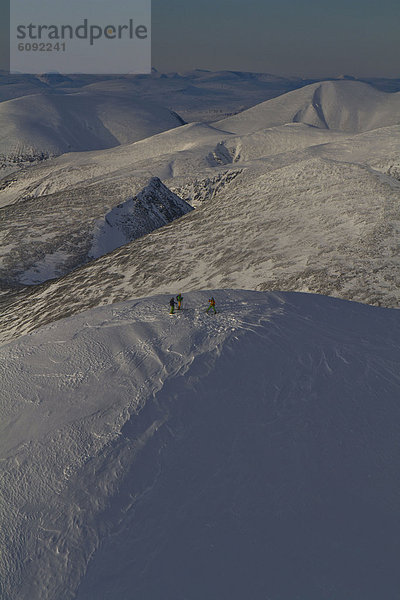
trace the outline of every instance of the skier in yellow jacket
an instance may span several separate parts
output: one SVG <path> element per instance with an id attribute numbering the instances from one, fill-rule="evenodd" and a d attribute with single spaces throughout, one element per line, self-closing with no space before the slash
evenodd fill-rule
<path id="1" fill-rule="evenodd" d="M 214 297 L 211 297 L 209 300 L 209 306 L 206 310 L 207 314 L 212 307 L 213 310 L 215 314 L 217 312 L 215 308 L 215 301 Z"/>

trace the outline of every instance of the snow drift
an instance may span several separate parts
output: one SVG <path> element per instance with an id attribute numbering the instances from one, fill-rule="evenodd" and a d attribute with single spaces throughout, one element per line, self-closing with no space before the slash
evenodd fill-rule
<path id="1" fill-rule="evenodd" d="M 400 549 L 399 498 L 400 332 L 398 312 L 312 295 L 213 290 L 188 294 L 184 294 L 184 312 L 171 318 L 168 314 L 168 296 L 148 298 L 94 310 L 51 325 L 0 349 L 0 375 L 3 381 L 0 408 L 0 488 L 1 598 L 9 600 L 178 599 L 271 600 L 354 600 L 397 600 L 400 578 L 397 559 Z M 209 293 L 216 296 L 218 315 L 205 314 Z"/>

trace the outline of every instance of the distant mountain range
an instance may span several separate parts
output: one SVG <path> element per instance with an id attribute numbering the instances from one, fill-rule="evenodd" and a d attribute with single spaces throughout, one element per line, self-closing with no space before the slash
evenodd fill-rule
<path id="1" fill-rule="evenodd" d="M 19 163 L 42 159 L 70 151 L 102 149 L 144 138 L 184 122 L 203 121 L 209 122 L 239 112 L 263 101 L 311 84 L 312 80 L 282 77 L 263 73 L 247 73 L 231 71 L 213 72 L 205 70 L 198 70 L 181 73 L 158 73 L 155 69 L 151 75 L 123 76 L 65 76 L 54 74 L 17 76 L 0 72 L 0 157 L 3 161 L 3 172 L 14 170 Z M 370 80 L 374 86 L 384 91 L 400 91 L 400 80 Z"/>

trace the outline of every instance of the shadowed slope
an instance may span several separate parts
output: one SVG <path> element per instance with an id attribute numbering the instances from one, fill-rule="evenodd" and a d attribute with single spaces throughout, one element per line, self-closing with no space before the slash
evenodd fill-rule
<path id="1" fill-rule="evenodd" d="M 1 349 L 0 373 L 2 380 L 0 452 L 1 518 L 1 595 L 8 600 L 101 600 L 138 598 L 146 600 L 218 598 L 224 600 L 306 599 L 310 600 L 397 599 L 400 582 L 398 564 L 400 525 L 398 516 L 400 387 L 399 312 L 309 295 L 213 290 L 184 294 L 184 311 L 172 317 L 168 316 L 168 296 L 143 299 L 92 311 L 50 326 Z M 217 315 L 204 312 L 210 294 L 217 298 Z"/>

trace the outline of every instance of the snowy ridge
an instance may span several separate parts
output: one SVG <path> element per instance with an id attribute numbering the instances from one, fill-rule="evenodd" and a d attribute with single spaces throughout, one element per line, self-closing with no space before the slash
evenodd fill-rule
<path id="1" fill-rule="evenodd" d="M 147 186 L 135 197 L 129 199 L 113 208 L 104 218 L 98 221 L 93 238 L 92 246 L 87 255 L 91 258 L 98 258 L 133 240 L 169 223 L 194 209 L 175 194 L 174 194 L 157 178 L 152 178 Z"/>
<path id="2" fill-rule="evenodd" d="M 3 181 L 1 187 L 0 206 L 34 195 L 53 193 L 89 179 L 109 177 L 128 168 L 141 169 L 163 179 L 187 175 L 192 171 L 198 172 L 208 167 L 236 161 L 278 154 L 299 148 L 331 142 L 368 129 L 397 125 L 400 119 L 400 94 L 391 94 L 380 92 L 361 82 L 336 81 L 309 85 L 258 105 L 231 118 L 216 122 L 213 127 L 197 123 L 188 125 L 150 137 L 137 143 L 100 152 L 74 154 L 65 156 L 33 169 L 28 169 Z M 329 130 L 323 124 L 323 131 L 314 131 L 318 125 L 308 118 L 296 127 L 293 123 L 295 115 L 302 111 L 307 112 L 314 104 L 320 107 Z M 237 135 L 244 137 L 243 144 L 252 152 L 241 155 L 240 150 L 241 140 Z M 220 149 L 219 156 L 214 156 L 216 149 Z M 319 102 L 313 97 L 318 94 Z M 332 128 L 345 131 L 331 131 Z M 380 153 L 386 151 L 381 147 Z M 236 149 L 229 148 L 236 145 Z"/>
<path id="3" fill-rule="evenodd" d="M 225 136 L 231 135 L 204 124 L 194 123 L 169 130 L 137 142 L 101 151 L 73 153 L 61 156 L 30 169 L 25 169 L 20 172 L 4 178 L 0 183 L 0 207 L 12 203 L 38 196 L 51 194 L 84 185 L 89 181 L 93 184 L 104 183 L 111 179 L 126 178 L 135 170 L 142 178 L 147 173 L 164 179 L 176 175 L 188 175 L 191 168 L 194 172 L 202 167 L 206 168 L 210 166 L 207 156 L 211 149 Z"/>
<path id="4" fill-rule="evenodd" d="M 214 290 L 186 294 L 184 290 L 184 312 L 168 316 L 168 296 L 147 298 L 97 309 L 46 327 L 0 349 L 0 371 L 3 384 L 0 416 L 1 556 L 1 597 L 8 600 L 77 600 L 194 598 L 273 599 L 346 600 L 353 598 L 395 600 L 399 584 L 398 568 L 399 418 L 400 325 L 398 312 L 311 295 Z M 204 314 L 209 295 L 216 297 L 218 315 Z M 384 563 L 385 569 L 370 568 Z"/>
<path id="5" fill-rule="evenodd" d="M 2 211 L 7 215 L 8 224 L 3 233 L 4 244 L 0 252 L 0 275 L 4 285 L 14 286 L 18 284 L 34 285 L 66 274 L 92 259 L 101 256 L 182 216 L 193 208 L 163 185 L 158 178 L 153 178 L 149 181 L 132 177 L 121 186 L 114 185 L 108 189 L 103 186 L 99 192 L 100 200 L 95 190 L 85 187 L 74 194 L 67 192 L 56 197 L 48 195 L 42 199 L 38 198 L 29 202 L 29 211 L 25 211 L 25 206 L 14 206 Z M 128 199 L 120 204 L 121 195 Z M 131 196 L 132 190 L 136 191 L 136 195 Z M 25 220 L 26 228 L 21 226 Z"/>
<path id="6" fill-rule="evenodd" d="M 365 83 L 350 81 L 327 81 L 320 83 L 315 83 L 300 89 L 292 91 L 280 97 L 268 100 L 241 113 L 213 123 L 218 127 L 237 134 L 251 133 L 258 130 L 293 122 L 300 122 L 315 127 L 355 133 L 365 131 L 399 123 L 400 115 L 400 93 L 387 93 L 379 91 Z"/>
<path id="7" fill-rule="evenodd" d="M 26 76 L 11 75 L 0 72 L 0 120 L 4 135 L 0 140 L 0 173 L 4 176 L 19 169 L 23 163 L 20 157 L 25 156 L 25 165 L 39 157 L 57 155 L 63 152 L 112 147 L 119 143 L 126 143 L 181 124 L 180 110 L 185 121 L 211 121 L 237 112 L 264 100 L 305 84 L 302 80 L 250 73 L 193 71 L 182 74 L 175 73 L 161 74 L 154 72 L 149 76 L 109 76 L 101 77 L 76 75 L 69 77 L 52 74 L 37 76 Z M 160 107 L 160 98 L 168 98 L 168 107 Z"/>

